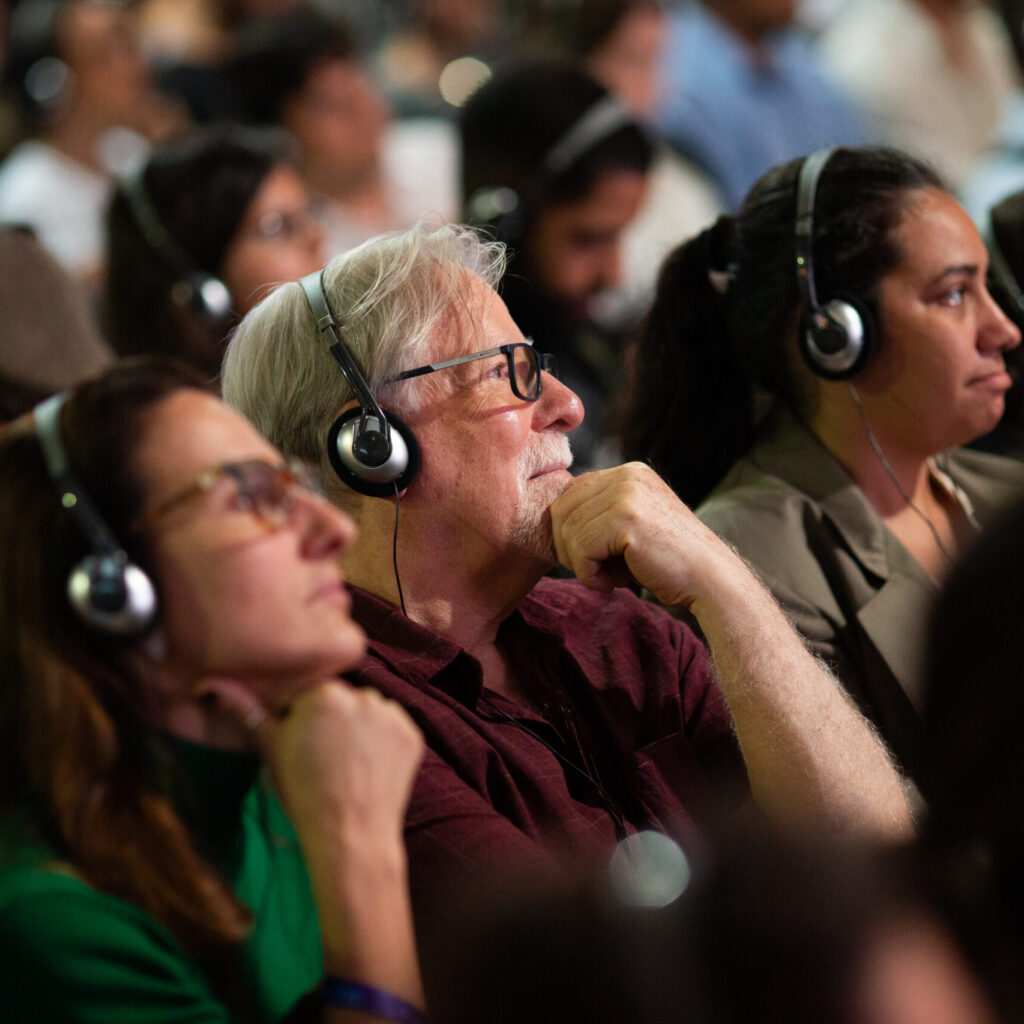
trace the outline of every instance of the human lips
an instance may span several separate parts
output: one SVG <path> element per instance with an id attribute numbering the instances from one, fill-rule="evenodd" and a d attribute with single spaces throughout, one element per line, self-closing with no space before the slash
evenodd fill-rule
<path id="1" fill-rule="evenodd" d="M 1013 381 L 1005 366 L 1001 364 L 999 366 L 988 369 L 976 375 L 969 380 L 968 385 L 1004 391 L 1013 385 Z"/>
<path id="2" fill-rule="evenodd" d="M 347 612 L 351 607 L 351 597 L 342 579 L 333 579 L 316 588 L 310 598 L 311 602 L 325 602 L 337 605 Z"/>
<path id="3" fill-rule="evenodd" d="M 525 468 L 525 475 L 527 479 L 534 479 L 552 474 L 567 473 L 572 463 L 572 456 L 567 437 L 563 435 L 555 442 L 528 453 Z"/>
<path id="4" fill-rule="evenodd" d="M 546 475 L 562 472 L 568 473 L 568 464 L 563 461 L 550 464 L 542 467 L 531 474 L 530 479 L 534 479 Z"/>

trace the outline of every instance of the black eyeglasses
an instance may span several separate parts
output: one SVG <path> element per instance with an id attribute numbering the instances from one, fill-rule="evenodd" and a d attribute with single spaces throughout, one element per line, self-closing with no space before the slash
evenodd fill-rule
<path id="1" fill-rule="evenodd" d="M 204 493 L 223 477 L 228 476 L 236 486 L 236 506 L 251 513 L 270 529 L 276 529 L 288 521 L 294 506 L 294 490 L 298 488 L 319 495 L 320 491 L 315 474 L 311 468 L 300 462 L 294 462 L 286 466 L 276 466 L 257 459 L 243 462 L 223 464 L 212 468 L 201 475 L 196 481 L 139 518 L 133 526 L 135 532 L 149 528 L 180 506 Z"/>
<path id="2" fill-rule="evenodd" d="M 430 364 L 403 372 L 389 379 L 389 382 L 407 379 L 427 374 L 453 366 L 500 355 L 505 357 L 509 383 L 514 395 L 525 401 L 535 402 L 541 395 L 541 371 L 557 376 L 557 360 L 552 354 L 537 352 L 530 343 L 517 342 Z"/>

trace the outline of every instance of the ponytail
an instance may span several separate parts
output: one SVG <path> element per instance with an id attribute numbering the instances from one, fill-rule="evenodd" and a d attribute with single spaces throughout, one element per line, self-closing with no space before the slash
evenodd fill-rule
<path id="1" fill-rule="evenodd" d="M 688 504 L 695 505 L 704 498 L 752 439 L 753 391 L 731 337 L 729 311 L 732 280 L 731 255 L 735 231 L 735 218 L 724 215 L 702 233 L 676 248 L 667 258 L 660 273 L 655 298 L 636 341 L 621 433 L 625 456 L 648 461 Z"/>

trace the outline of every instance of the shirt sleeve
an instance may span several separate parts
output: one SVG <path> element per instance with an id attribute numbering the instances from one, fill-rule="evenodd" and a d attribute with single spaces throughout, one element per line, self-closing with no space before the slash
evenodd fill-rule
<path id="1" fill-rule="evenodd" d="M 232 1019 L 225 1006 L 215 998 L 200 968 L 162 925 L 130 903 L 94 890 L 69 875 L 28 872 L 0 908 L 0 989 L 4 994 L 4 1017 L 11 1020 L 48 1020 L 86 1024 L 225 1024 Z"/>

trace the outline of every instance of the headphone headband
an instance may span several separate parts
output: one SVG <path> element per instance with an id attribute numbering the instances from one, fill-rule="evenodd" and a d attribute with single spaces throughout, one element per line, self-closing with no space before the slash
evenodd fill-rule
<path id="1" fill-rule="evenodd" d="M 328 349 L 360 404 L 360 409 L 341 413 L 328 432 L 328 453 L 332 466 L 345 483 L 358 492 L 374 496 L 387 496 L 408 486 L 419 467 L 419 452 L 415 437 L 392 415 L 386 415 L 376 400 L 357 360 L 346 343 L 329 305 L 323 278 L 325 269 L 304 276 L 299 281 L 320 334 L 334 338 Z"/>
<path id="2" fill-rule="evenodd" d="M 555 176 L 566 170 L 581 156 L 599 142 L 626 126 L 640 126 L 638 121 L 621 101 L 612 95 L 606 95 L 586 110 L 548 151 L 543 163 L 548 175 Z"/>
<path id="3" fill-rule="evenodd" d="M 38 405 L 33 412 L 35 428 L 49 473 L 59 492 L 62 506 L 68 509 L 77 520 L 82 531 L 90 540 L 98 552 L 114 556 L 125 554 L 83 488 L 78 482 L 71 471 L 66 451 L 60 439 L 60 414 L 69 397 L 68 392 L 61 392 L 50 397 Z"/>
<path id="4" fill-rule="evenodd" d="M 822 173 L 837 149 L 830 148 L 817 151 L 806 157 L 800 166 L 796 188 L 796 208 L 794 226 L 794 247 L 796 276 L 802 315 L 799 337 L 800 348 L 806 362 L 817 375 L 830 380 L 845 380 L 856 374 L 865 363 L 873 346 L 873 333 L 869 312 L 865 304 L 851 297 L 834 297 L 822 304 L 819 300 L 815 282 L 813 260 L 813 240 L 816 194 Z"/>
<path id="5" fill-rule="evenodd" d="M 181 305 L 190 305 L 196 314 L 214 325 L 226 322 L 231 314 L 232 300 L 227 288 L 219 278 L 200 268 L 171 236 L 145 186 L 144 180 L 145 166 L 120 177 L 118 187 L 126 202 L 132 218 L 148 247 L 177 279 L 176 289 L 180 286 L 185 293 L 181 301 Z"/>
<path id="6" fill-rule="evenodd" d="M 822 172 L 834 153 L 835 149 L 823 149 L 809 155 L 803 162 L 800 169 L 797 187 L 795 230 L 795 251 L 798 283 L 804 308 L 809 311 L 817 310 L 818 305 L 814 278 L 812 257 L 813 243 L 813 223 L 816 192 Z"/>
<path id="7" fill-rule="evenodd" d="M 622 128 L 633 127 L 647 135 L 647 129 L 620 100 L 611 95 L 604 95 L 577 117 L 541 158 L 538 169 L 531 174 L 519 190 L 503 185 L 485 185 L 475 190 L 466 200 L 465 213 L 470 224 L 491 229 L 498 239 L 510 244 L 518 240 L 524 229 L 527 208 L 542 196 L 550 180 L 566 171 L 589 150 Z"/>
<path id="8" fill-rule="evenodd" d="M 67 583 L 67 594 L 72 607 L 84 622 L 97 629 L 119 635 L 135 635 L 148 628 L 155 619 L 157 608 L 155 589 L 147 575 L 131 562 L 86 491 L 72 472 L 66 449 L 61 439 L 60 416 L 69 396 L 68 392 L 61 392 L 45 400 L 34 409 L 32 415 L 35 430 L 49 475 L 59 493 L 62 506 L 70 511 L 79 529 L 94 550 L 71 570 Z"/>
<path id="9" fill-rule="evenodd" d="M 364 417 L 372 416 L 381 421 L 383 433 L 388 436 L 387 420 L 375 398 L 362 371 L 350 349 L 343 341 L 341 333 L 329 305 L 323 280 L 324 269 L 305 276 L 299 280 L 315 318 L 318 331 L 325 335 L 329 334 L 334 340 L 329 349 L 344 377 L 349 384 L 363 408 Z"/>

